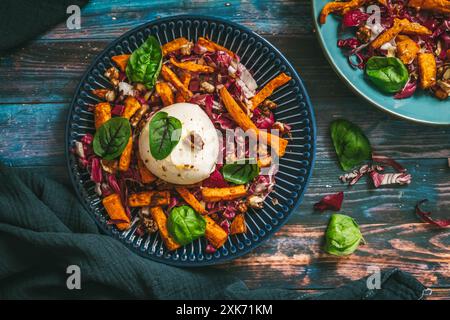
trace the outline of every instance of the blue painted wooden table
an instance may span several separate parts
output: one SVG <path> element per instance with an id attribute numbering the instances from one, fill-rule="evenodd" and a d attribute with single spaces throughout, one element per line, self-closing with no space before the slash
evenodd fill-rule
<path id="1" fill-rule="evenodd" d="M 436 216 L 448 215 L 450 202 L 450 169 L 446 163 L 450 153 L 450 128 L 422 126 L 388 116 L 354 95 L 339 79 L 323 56 L 313 32 L 310 5 L 308 0 L 190 1 L 158 0 L 139 1 L 135 0 L 93 0 L 82 11 L 81 30 L 68 30 L 64 22 L 13 53 L 0 57 L 0 162 L 26 169 L 31 167 L 70 186 L 65 166 L 64 145 L 64 127 L 70 100 L 82 74 L 97 54 L 111 41 L 129 29 L 156 18 L 179 14 L 213 14 L 247 26 L 265 37 L 279 48 L 290 60 L 304 79 L 314 106 L 318 124 L 317 161 L 312 180 L 302 204 L 287 224 L 272 238 L 253 252 L 224 266 L 216 267 L 219 273 L 224 269 L 230 270 L 252 287 L 280 287 L 309 292 L 320 292 L 340 285 L 349 280 L 366 276 L 370 267 L 398 267 L 411 273 L 434 291 L 432 298 L 450 298 L 450 229 L 437 230 L 419 221 L 414 212 L 414 205 L 419 199 L 428 198 Z M 338 181 L 340 171 L 329 139 L 328 128 L 330 120 L 342 117 L 358 124 L 364 129 L 377 152 L 398 159 L 413 174 L 413 183 L 407 187 L 374 189 L 365 180 L 350 189 Z M 329 214 L 314 213 L 312 207 L 324 194 L 345 190 L 344 212 L 353 216 L 360 224 L 367 243 L 350 257 L 338 258 L 326 254 L 320 249 Z"/>

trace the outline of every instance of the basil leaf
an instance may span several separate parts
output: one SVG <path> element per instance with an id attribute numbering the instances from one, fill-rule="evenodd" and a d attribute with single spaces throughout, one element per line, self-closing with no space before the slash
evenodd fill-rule
<path id="1" fill-rule="evenodd" d="M 259 173 L 259 167 L 254 159 L 243 159 L 229 164 L 225 164 L 222 169 L 222 174 L 225 180 L 237 184 L 245 184 L 249 182 L 255 178 Z"/>
<path id="2" fill-rule="evenodd" d="M 157 39 L 153 36 L 149 36 L 143 44 L 131 54 L 126 69 L 126 75 L 131 82 L 137 82 L 142 83 L 149 89 L 153 88 L 159 75 L 162 64 L 162 52 L 161 47 Z"/>
<path id="3" fill-rule="evenodd" d="M 343 119 L 339 119 L 332 122 L 330 128 L 332 141 L 341 166 L 344 171 L 348 171 L 365 160 L 370 160 L 372 151 L 371 150 L 370 142 L 359 127 L 348 121 Z"/>
<path id="4" fill-rule="evenodd" d="M 407 69 L 400 59 L 393 57 L 386 57 L 374 56 L 369 59 L 366 64 L 366 74 L 371 81 L 381 90 L 387 93 L 393 93 L 401 91 L 405 86 L 409 79 L 409 74 Z"/>
<path id="5" fill-rule="evenodd" d="M 182 245 L 190 244 L 194 240 L 205 235 L 206 225 L 205 219 L 192 208 L 190 206 L 184 205 L 185 206 L 174 207 L 171 211 L 168 219 L 167 226 L 169 232 L 175 240 L 177 242 Z"/>
<path id="6" fill-rule="evenodd" d="M 95 154 L 106 160 L 113 160 L 121 155 L 127 144 L 131 135 L 131 127 L 128 119 L 121 117 L 114 117 L 106 122 L 96 131 L 93 142 L 93 149 Z"/>
<path id="7" fill-rule="evenodd" d="M 158 160 L 161 160 L 167 157 L 172 151 L 178 143 L 181 137 L 181 130 L 182 126 L 181 122 L 177 118 L 169 116 L 166 112 L 161 111 L 155 114 L 151 120 L 149 129 L 150 133 L 149 138 L 150 146 L 150 150 L 153 157 Z"/>
<path id="8" fill-rule="evenodd" d="M 327 253 L 339 256 L 348 255 L 352 254 L 358 247 L 363 238 L 358 225 L 357 224 L 354 219 L 346 215 L 340 214 L 333 214 L 330 219 L 330 221 L 326 233 L 326 239 L 325 248 L 324 248 Z"/>

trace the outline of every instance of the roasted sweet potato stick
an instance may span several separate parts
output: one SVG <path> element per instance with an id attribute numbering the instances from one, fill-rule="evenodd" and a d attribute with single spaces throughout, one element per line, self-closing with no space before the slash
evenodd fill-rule
<path id="1" fill-rule="evenodd" d="M 163 56 L 166 56 L 168 53 L 176 51 L 180 49 L 184 46 L 188 44 L 189 42 L 186 38 L 182 37 L 175 39 L 174 40 L 167 43 L 162 46 L 162 52 Z"/>
<path id="2" fill-rule="evenodd" d="M 282 138 L 275 135 L 272 135 L 263 130 L 258 130 L 256 126 L 248 116 L 237 103 L 225 87 L 220 89 L 220 95 L 223 102 L 227 110 L 235 122 L 245 131 L 251 133 L 252 129 L 255 133 L 255 137 L 260 139 L 270 145 L 275 151 L 279 157 L 283 157 L 288 141 Z M 258 133 L 258 137 L 256 135 Z"/>
<path id="3" fill-rule="evenodd" d="M 175 58 L 171 57 L 170 62 L 175 66 L 181 69 L 186 70 L 191 72 L 202 73 L 212 73 L 214 72 L 214 68 L 206 65 L 201 65 L 191 61 L 182 62 L 178 62 Z"/>
<path id="4" fill-rule="evenodd" d="M 265 157 L 258 158 L 257 162 L 259 167 L 261 168 L 268 167 L 271 165 L 272 160 L 271 156 L 263 156 Z"/>
<path id="5" fill-rule="evenodd" d="M 106 93 L 110 90 L 106 89 L 94 89 L 96 90 L 92 90 L 91 92 L 98 97 L 102 99 L 105 99 L 106 97 Z"/>
<path id="6" fill-rule="evenodd" d="M 192 76 L 189 72 L 186 71 L 182 73 L 180 79 L 183 84 L 186 88 L 189 88 L 189 86 Z M 177 91 L 176 95 L 175 96 L 175 102 L 179 103 L 180 102 L 184 102 L 186 101 L 180 91 Z"/>
<path id="7" fill-rule="evenodd" d="M 201 189 L 203 199 L 208 202 L 215 202 L 225 200 L 231 200 L 245 196 L 247 193 L 245 185 L 237 185 L 237 186 L 218 188 L 212 188 L 206 187 Z"/>
<path id="8" fill-rule="evenodd" d="M 416 8 L 418 10 L 428 10 L 433 11 L 438 13 L 449 14 L 450 14 L 450 1 L 448 0 L 409 0 L 407 5 L 410 7 Z"/>
<path id="9" fill-rule="evenodd" d="M 125 99 L 124 104 L 125 108 L 122 116 L 128 119 L 130 119 L 136 112 L 138 110 L 141 108 L 141 105 L 137 99 L 131 96 L 129 96 Z"/>
<path id="10" fill-rule="evenodd" d="M 280 73 L 278 76 L 268 82 L 251 100 L 252 102 L 252 110 L 253 110 L 257 107 L 267 98 L 278 88 L 282 86 L 291 80 L 291 77 L 287 75 L 284 73 Z"/>
<path id="11" fill-rule="evenodd" d="M 169 82 L 182 94 L 184 99 L 187 101 L 189 101 L 193 95 L 193 94 L 181 81 L 177 76 L 170 68 L 165 65 L 163 65 L 161 70 L 161 74 L 165 80 Z"/>
<path id="12" fill-rule="evenodd" d="M 244 131 L 252 129 L 257 131 L 257 127 L 248 116 L 237 103 L 225 87 L 222 87 L 219 92 L 224 105 L 231 116 L 234 120 Z"/>
<path id="13" fill-rule="evenodd" d="M 150 213 L 153 219 L 156 223 L 158 227 L 159 232 L 168 250 L 172 251 L 177 249 L 182 246 L 176 242 L 171 236 L 168 231 L 167 226 L 167 217 L 161 207 L 154 207 L 150 208 Z"/>
<path id="14" fill-rule="evenodd" d="M 235 53 L 220 45 L 214 42 L 202 37 L 199 37 L 197 43 L 199 45 L 203 47 L 207 50 L 211 52 L 222 51 L 226 52 L 227 54 L 236 59 L 237 58 Z"/>
<path id="15" fill-rule="evenodd" d="M 373 49 L 377 49 L 379 48 L 384 44 L 390 41 L 396 37 L 399 33 L 401 33 L 404 27 L 410 24 L 410 22 L 406 19 L 401 19 L 395 18 L 394 21 L 393 26 L 390 28 L 381 33 L 370 45 Z"/>
<path id="16" fill-rule="evenodd" d="M 211 244 L 213 246 L 216 248 L 220 248 L 225 243 L 228 238 L 228 236 L 227 232 L 220 227 L 212 218 L 207 215 L 204 216 L 204 217 L 206 221 L 206 225 L 205 236 Z"/>
<path id="17" fill-rule="evenodd" d="M 347 11 L 351 10 L 356 9 L 362 6 L 368 0 L 350 0 L 352 1 L 343 2 L 345 1 L 339 2 L 330 2 L 325 5 L 321 11 L 319 20 L 321 24 L 325 24 L 327 16 L 331 13 L 337 12 L 341 13 L 345 13 Z"/>
<path id="18" fill-rule="evenodd" d="M 127 54 L 125 54 L 121 55 L 113 56 L 111 59 L 119 68 L 122 72 L 125 72 L 128 61 L 131 55 Z"/>
<path id="19" fill-rule="evenodd" d="M 401 30 L 401 34 L 414 35 L 431 35 L 432 33 L 433 32 L 426 27 L 421 25 L 421 24 L 413 22 L 410 22 L 404 26 L 402 32 Z"/>
<path id="20" fill-rule="evenodd" d="M 120 157 L 119 162 L 119 171 L 120 171 L 124 172 L 128 170 L 131 162 L 132 151 L 133 147 L 133 140 L 131 136 L 130 137 L 128 143 L 125 148 Z"/>
<path id="21" fill-rule="evenodd" d="M 230 227 L 230 234 L 232 235 L 237 234 L 244 233 L 248 230 L 247 229 L 245 222 L 245 218 L 244 214 L 238 214 L 233 220 Z"/>
<path id="22" fill-rule="evenodd" d="M 141 180 L 142 183 L 147 184 L 154 182 L 157 178 L 157 177 L 152 174 L 147 168 L 144 163 L 138 155 L 138 162 L 137 164 Z"/>
<path id="23" fill-rule="evenodd" d="M 116 223 L 117 228 L 120 230 L 124 230 L 129 228 L 130 224 L 130 219 L 127 215 L 125 210 L 121 202 L 120 194 L 112 194 L 102 199 L 102 202 L 111 220 L 123 221 L 125 222 Z"/>
<path id="24" fill-rule="evenodd" d="M 94 113 L 95 127 L 97 129 L 100 127 L 111 118 L 111 107 L 109 103 L 107 102 L 101 102 L 103 103 L 98 103 L 95 107 Z"/>
<path id="25" fill-rule="evenodd" d="M 419 76 L 420 80 L 420 87 L 423 89 L 427 89 L 435 85 L 436 81 L 436 77 L 437 69 L 436 62 L 433 53 L 421 53 L 418 57 Z"/>
<path id="26" fill-rule="evenodd" d="M 279 157 L 283 157 L 286 151 L 287 146 L 289 141 L 283 138 L 282 138 L 277 135 L 271 134 L 263 130 L 258 130 L 259 138 L 259 143 L 266 143 L 271 146 L 271 147 Z"/>
<path id="27" fill-rule="evenodd" d="M 398 35 L 396 39 L 397 51 L 397 57 L 406 65 L 412 63 L 415 59 L 417 55 L 420 50 L 420 48 L 418 44 L 407 36 Z"/>
<path id="28" fill-rule="evenodd" d="M 168 205 L 170 201 L 170 191 L 144 191 L 139 193 L 131 194 L 128 199 L 128 205 L 131 207 L 156 206 L 161 206 Z"/>
<path id="29" fill-rule="evenodd" d="M 165 82 L 158 82 L 155 87 L 156 91 L 160 97 L 162 101 L 164 106 L 168 106 L 174 104 L 174 96 L 172 90 L 169 85 Z"/>
<path id="30" fill-rule="evenodd" d="M 207 214 L 207 212 L 205 208 L 201 202 L 197 200 L 197 199 L 187 188 L 183 187 L 176 187 L 176 190 L 185 201 L 197 212 L 201 214 Z"/>
<path id="31" fill-rule="evenodd" d="M 187 72 L 183 72 L 181 78 L 181 80 L 183 84 L 186 88 L 188 88 L 191 80 L 192 78 L 192 77 L 191 73 Z"/>

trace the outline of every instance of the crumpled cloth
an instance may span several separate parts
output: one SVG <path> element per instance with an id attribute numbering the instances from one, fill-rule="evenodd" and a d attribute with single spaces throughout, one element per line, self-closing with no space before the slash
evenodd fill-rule
<path id="1" fill-rule="evenodd" d="M 71 190 L 60 184 L 41 175 L 35 174 L 28 170 L 8 168 L 0 164 L 0 299 L 256 299 L 260 300 L 269 299 L 418 299 L 422 298 L 425 287 L 409 274 L 396 269 L 384 271 L 381 276 L 382 288 L 378 290 L 368 290 L 365 279 L 350 282 L 341 287 L 321 295 L 304 295 L 296 291 L 270 288 L 265 289 L 249 290 L 243 282 L 223 270 L 208 268 L 178 268 L 158 263 L 136 255 L 117 240 L 101 233 L 93 219 L 83 207 Z M 67 277 L 66 269 L 70 265 L 80 266 L 81 276 L 81 290 L 69 290 L 66 285 Z"/>

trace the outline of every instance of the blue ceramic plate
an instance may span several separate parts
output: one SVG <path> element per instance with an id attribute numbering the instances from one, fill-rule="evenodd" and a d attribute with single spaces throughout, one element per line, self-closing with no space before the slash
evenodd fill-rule
<path id="1" fill-rule="evenodd" d="M 118 239 L 133 251 L 147 258 L 164 263 L 181 266 L 196 266 L 216 264 L 233 259 L 250 251 L 274 234 L 286 221 L 299 205 L 311 175 L 314 162 L 316 129 L 312 107 L 305 88 L 296 71 L 281 53 L 267 41 L 250 30 L 239 25 L 217 18 L 201 16 L 176 16 L 150 22 L 128 32 L 112 43 L 97 57 L 85 74 L 75 94 L 68 117 L 66 132 L 66 150 L 68 167 L 74 186 L 79 198 L 104 232 Z M 69 151 L 75 140 L 79 140 L 85 133 L 95 133 L 92 112 L 88 111 L 88 107 L 97 103 L 98 99 L 90 93 L 91 89 L 108 87 L 109 83 L 102 76 L 105 70 L 112 65 L 110 58 L 118 54 L 130 53 L 143 43 L 149 35 L 155 35 L 162 44 L 181 36 L 194 40 L 201 36 L 205 36 L 237 53 L 241 58 L 244 65 L 253 73 L 258 85 L 262 86 L 280 72 L 285 72 L 293 78 L 290 82 L 276 91 L 272 98 L 279 106 L 275 113 L 276 118 L 292 126 L 292 137 L 285 156 L 280 161 L 280 169 L 276 176 L 276 186 L 265 202 L 264 208 L 260 210 L 250 210 L 246 217 L 248 231 L 244 234 L 230 236 L 225 245 L 213 254 L 205 253 L 206 240 L 201 239 L 170 253 L 165 247 L 158 233 L 141 236 L 135 233 L 136 223 L 128 230 L 121 232 L 114 226 L 107 223 L 108 217 L 90 179 L 87 171 L 79 167 L 75 158 Z"/>
<path id="2" fill-rule="evenodd" d="M 400 117 L 422 123 L 440 125 L 450 125 L 450 105 L 449 101 L 440 101 L 422 90 L 418 90 L 412 98 L 398 100 L 389 95 L 384 94 L 371 85 L 364 77 L 363 71 L 353 69 L 349 64 L 346 57 L 342 53 L 341 49 L 337 47 L 338 38 L 346 38 L 353 35 L 341 31 L 340 18 L 333 15 L 328 15 L 326 24 L 320 26 L 318 19 L 320 12 L 323 7 L 330 0 L 312 0 L 313 18 L 318 38 L 327 58 L 330 62 L 332 66 L 338 74 L 352 90 L 356 92 L 374 105 L 383 110 Z"/>

